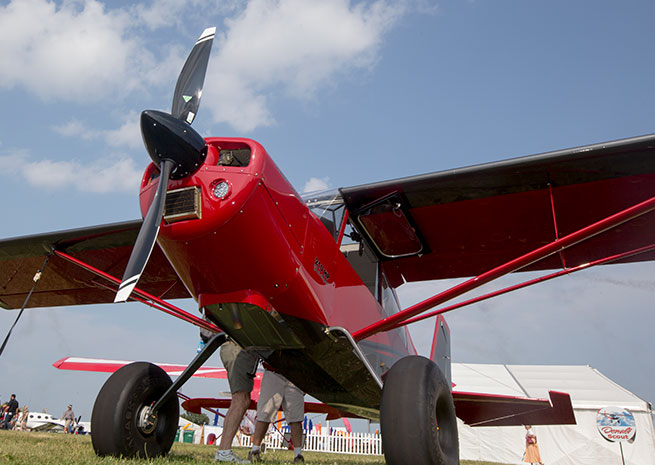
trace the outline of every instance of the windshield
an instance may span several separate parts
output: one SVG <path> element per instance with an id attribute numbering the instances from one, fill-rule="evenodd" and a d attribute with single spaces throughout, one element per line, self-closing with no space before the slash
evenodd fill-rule
<path id="1" fill-rule="evenodd" d="M 338 238 L 340 227 L 344 217 L 345 207 L 342 197 L 338 190 L 334 189 L 331 190 L 304 194 L 303 199 L 311 210 L 322 222 L 336 241 Z"/>

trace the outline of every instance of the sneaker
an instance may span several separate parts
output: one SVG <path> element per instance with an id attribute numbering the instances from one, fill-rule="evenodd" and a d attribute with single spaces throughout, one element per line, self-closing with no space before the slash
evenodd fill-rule
<path id="1" fill-rule="evenodd" d="M 248 460 L 244 460 L 239 458 L 234 454 L 232 450 L 222 451 L 224 450 L 218 450 L 215 457 L 215 461 L 220 462 L 226 462 L 244 464 L 249 464 L 252 463 Z"/>
<path id="2" fill-rule="evenodd" d="M 261 449 L 259 450 L 250 450 L 248 454 L 248 460 L 249 460 L 254 463 L 257 462 L 262 462 L 261 455 Z"/>
<path id="3" fill-rule="evenodd" d="M 300 454 L 296 456 L 293 461 L 295 463 L 303 463 L 305 462 L 304 458 L 302 454 Z"/>

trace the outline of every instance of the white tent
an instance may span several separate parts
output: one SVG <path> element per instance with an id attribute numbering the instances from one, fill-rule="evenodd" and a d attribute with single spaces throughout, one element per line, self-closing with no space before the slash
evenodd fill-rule
<path id="1" fill-rule="evenodd" d="M 612 381 L 590 366 L 545 366 L 470 364 L 452 363 L 452 378 L 457 391 L 501 394 L 527 397 L 548 398 L 548 390 L 570 393 L 577 425 L 557 426 L 534 426 L 533 430 L 537 436 L 542 460 L 546 465 L 597 465 L 622 464 L 620 447 L 622 446 L 626 465 L 655 465 L 655 435 L 651 405 Z M 525 428 L 521 427 L 468 427 L 458 420 L 460 448 L 460 458 L 464 460 L 482 460 L 521 465 L 524 449 Z M 628 409 L 635 417 L 637 434 L 633 442 L 614 443 L 606 440 L 599 433 L 596 424 L 596 415 L 599 409 L 610 406 Z"/>

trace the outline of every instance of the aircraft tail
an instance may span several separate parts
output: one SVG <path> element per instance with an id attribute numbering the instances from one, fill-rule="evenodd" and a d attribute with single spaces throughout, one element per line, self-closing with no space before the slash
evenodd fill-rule
<path id="1" fill-rule="evenodd" d="M 432 345 L 430 353 L 430 359 L 439 367 L 446 378 L 450 386 L 452 386 L 451 365 L 450 334 L 449 328 L 443 316 L 438 314 L 435 324 L 435 328 Z"/>

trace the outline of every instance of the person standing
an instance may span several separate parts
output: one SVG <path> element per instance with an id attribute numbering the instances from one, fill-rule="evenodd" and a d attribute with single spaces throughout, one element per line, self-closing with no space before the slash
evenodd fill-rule
<path id="1" fill-rule="evenodd" d="M 72 433 L 72 425 L 75 419 L 75 417 L 74 413 L 72 409 L 72 405 L 68 405 L 67 409 L 63 414 L 61 418 L 63 420 L 65 420 L 64 431 L 66 433 Z"/>
<path id="2" fill-rule="evenodd" d="M 253 354 L 243 349 L 232 340 L 228 340 L 220 347 L 220 356 L 227 373 L 232 399 L 223 424 L 223 431 L 214 461 L 250 464 L 250 461 L 238 458 L 231 449 L 233 440 L 238 430 L 245 413 L 251 402 L 250 395 L 253 388 L 256 371 L 259 359 Z"/>
<path id="3" fill-rule="evenodd" d="M 5 416 L 0 429 L 9 429 L 11 428 L 10 424 L 18 409 L 19 405 L 18 401 L 16 399 L 16 395 L 12 394 L 9 401 L 6 406 Z"/>
<path id="4" fill-rule="evenodd" d="M 523 461 L 532 464 L 536 463 L 540 465 L 544 465 L 541 460 L 539 448 L 537 442 L 537 436 L 533 431 L 531 425 L 524 425 L 526 432 L 525 440 L 526 444 L 526 447 Z"/>
<path id="5" fill-rule="evenodd" d="M 29 416 L 29 410 L 27 405 L 25 405 L 23 409 L 22 414 L 20 419 L 19 428 L 22 431 L 28 431 L 28 429 L 26 426 Z"/>
<path id="6" fill-rule="evenodd" d="M 304 393 L 284 377 L 267 369 L 262 378 L 260 394 L 257 405 L 257 421 L 252 441 L 253 445 L 248 457 L 254 462 L 261 462 L 261 443 L 275 415 L 282 405 L 286 420 L 289 425 L 294 449 L 294 463 L 304 463 L 304 457 L 302 456 L 303 436 L 302 422 L 304 417 Z"/>

